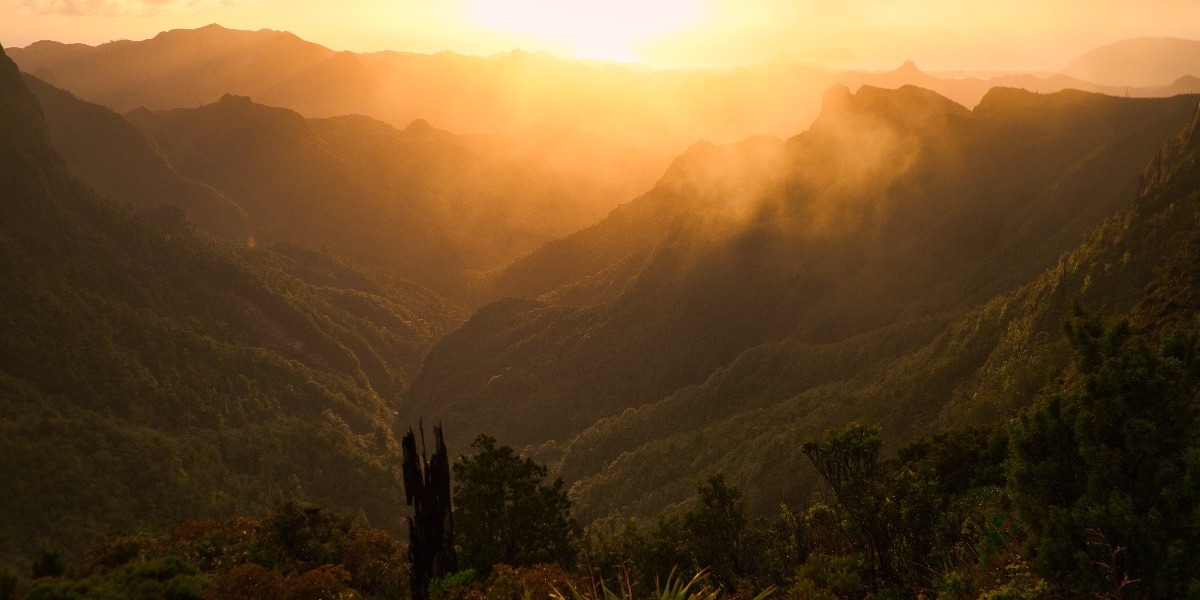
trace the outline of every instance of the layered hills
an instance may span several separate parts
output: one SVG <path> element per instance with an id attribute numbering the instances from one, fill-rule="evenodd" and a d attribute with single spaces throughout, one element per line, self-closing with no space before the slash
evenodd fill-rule
<path id="1" fill-rule="evenodd" d="M 1200 218 L 1200 110 L 1150 160 L 1132 206 L 1091 232 L 1085 240 L 1028 283 L 942 323 L 916 322 L 886 328 L 834 344 L 814 345 L 791 339 L 750 349 L 697 385 L 679 390 L 667 398 L 600 421 L 569 445 L 562 471 L 578 476 L 573 492 L 582 513 L 593 518 L 615 512 L 653 513 L 681 499 L 691 483 L 683 473 L 713 471 L 736 473 L 761 511 L 810 487 L 809 473 L 795 456 L 796 443 L 850 419 L 881 423 L 897 438 L 906 438 L 927 430 L 992 422 L 1029 403 L 1043 387 L 1072 381 L 1063 323 L 1079 306 L 1110 319 L 1125 319 L 1140 333 L 1153 334 L 1194 325 L 1200 313 L 1196 252 Z"/>
<path id="2" fill-rule="evenodd" d="M 24 81 L 42 106 L 51 142 L 73 173 L 98 192 L 117 198 L 142 211 L 168 205 L 178 208 L 202 229 L 230 239 L 243 239 L 250 234 L 250 225 L 245 212 L 215 189 L 184 177 L 173 167 L 157 145 L 120 116 L 101 106 L 85 102 L 34 77 L 26 75 Z"/>
<path id="3" fill-rule="evenodd" d="M 257 513 L 279 499 L 302 498 L 394 525 L 403 511 L 396 470 L 394 425 L 441 421 L 456 452 L 479 432 L 522 447 L 570 480 L 578 518 L 660 513 L 693 494 L 698 477 L 724 471 L 758 513 L 812 491 L 799 441 L 854 419 L 883 424 L 890 444 L 950 425 L 991 422 L 1025 405 L 1047 381 L 1070 376 L 1059 326 L 1075 302 L 1150 330 L 1197 315 L 1197 96 L 1137 99 L 1060 88 L 1108 89 L 1066 76 L 997 79 L 935 77 L 907 64 L 893 73 L 838 73 L 784 63 L 717 73 L 643 71 L 519 53 L 487 58 L 334 52 L 285 33 L 231 31 L 215 26 L 92 47 L 42 42 L 12 53 L 29 74 L 0 59 L 0 327 L 0 470 L 9 476 L 0 516 L 0 553 L 28 552 L 48 539 L 71 545 L 110 527 L 138 527 L 191 516 Z M 691 144 L 672 161 L 663 151 Z"/>
<path id="4" fill-rule="evenodd" d="M 767 70 L 733 72 L 721 75 L 681 72 L 659 75 L 615 65 L 563 61 L 546 54 L 517 51 L 488 58 L 441 53 L 433 55 L 390 52 L 360 54 L 334 51 L 279 31 L 239 31 L 212 25 L 194 30 L 172 30 L 145 41 L 118 41 L 94 47 L 45 41 L 11 52 L 23 70 L 84 98 L 123 113 L 141 107 L 157 110 L 213 104 L 226 94 L 248 96 L 264 104 L 289 108 L 313 118 L 362 113 L 401 128 L 418 118 L 452 131 L 495 134 L 516 132 L 531 127 L 569 128 L 606 136 L 612 142 L 673 152 L 699 138 L 737 139 L 751 132 L 797 131 L 811 116 L 811 96 L 827 85 L 827 73 L 813 68 L 783 65 Z"/>
<path id="5" fill-rule="evenodd" d="M 1062 70 L 1064 74 L 1102 85 L 1136 87 L 1166 86 L 1181 80 L 1194 80 L 1200 77 L 1200 41 L 1171 38 L 1137 38 L 1116 42 L 1091 51 L 1078 58 Z"/>
<path id="6" fill-rule="evenodd" d="M 822 91 L 835 84 L 894 88 L 911 84 L 930 89 L 971 108 L 994 86 L 1016 87 L 1043 93 L 1072 89 L 1136 96 L 1159 96 L 1200 92 L 1200 82 L 1131 78 L 1120 75 L 1091 82 L 1092 71 L 1075 67 L 1090 62 L 1084 57 L 1063 74 L 928 74 L 908 63 L 891 72 L 841 72 L 812 65 L 781 62 L 720 71 L 652 71 L 619 64 L 566 61 L 544 54 L 518 51 L 487 57 L 389 52 L 363 53 L 337 52 L 281 31 L 239 31 L 212 25 L 193 30 L 172 30 L 143 41 L 124 40 L 93 46 L 45 41 L 9 52 L 24 71 L 88 100 L 122 113 L 141 107 L 158 110 L 213 104 L 226 94 L 247 96 L 262 104 L 290 108 L 310 118 L 362 113 L 402 129 L 417 118 L 457 133 L 517 133 L 532 127 L 568 128 L 599 136 L 628 149 L 676 154 L 701 138 L 724 144 L 760 134 L 791 136 L 807 127 L 820 111 Z M 1122 47 L 1097 62 L 1126 56 Z"/>
<path id="7" fill-rule="evenodd" d="M 204 231 L 244 243 L 286 242 L 322 248 L 422 283 L 462 303 L 473 303 L 475 272 L 497 268 L 550 240 L 585 226 L 653 180 L 661 159 L 627 151 L 567 130 L 537 130 L 522 136 L 457 136 L 418 120 L 401 130 L 362 115 L 309 120 L 295 112 L 230 95 L 204 107 L 155 112 L 140 109 L 123 116 L 26 75 L 26 81 L 44 107 L 52 140 L 74 173 L 101 192 L 143 210 L 167 203 L 180 209 Z"/>
<path id="8" fill-rule="evenodd" d="M 762 455 L 862 413 L 893 428 L 888 434 L 902 440 L 924 430 L 957 390 L 934 369 L 979 359 L 980 347 L 943 347 L 942 352 L 922 355 L 922 375 L 896 389 L 906 407 L 870 377 L 960 327 L 965 313 L 1035 277 L 1112 215 L 1128 206 L 1138 192 L 1138 174 L 1166 140 L 1193 117 L 1197 96 L 1138 101 L 1073 91 L 1042 95 L 996 88 L 972 111 L 926 90 L 862 88 L 854 95 L 844 88 L 830 90 L 821 115 L 807 132 L 786 141 L 762 138 L 724 147 L 699 144 L 677 159 L 655 188 L 596 225 L 547 246 L 504 272 L 497 284 L 522 297 L 484 307 L 433 348 L 401 414 L 444 420 L 448 430 L 467 436 L 485 429 L 511 442 L 536 448 L 576 482 L 579 501 L 601 514 L 634 506 L 652 512 L 689 493 L 697 470 L 722 468 L 739 473 L 767 507 L 805 487 L 798 479 L 757 472 L 771 462 Z M 853 401 L 830 391 L 860 378 Z"/>
<path id="9" fill-rule="evenodd" d="M 262 511 L 285 498 L 298 498 L 359 512 L 380 523 L 396 523 L 403 510 L 392 418 L 429 345 L 462 320 L 462 310 L 436 293 L 396 277 L 291 244 L 255 247 L 223 242 L 197 231 L 176 206 L 135 211 L 100 195 L 71 173 L 51 142 L 64 134 L 53 130 L 11 60 L 0 54 L 0 329 L 0 468 L 5 474 L 0 511 L 0 555 L 31 554 L 40 546 L 72 549 L 112 527 L 144 527 L 188 517 Z M 132 141 L 119 167 L 145 157 L 135 174 L 159 175 L 165 195 L 177 191 L 186 202 L 209 193 L 163 167 L 134 133 L 114 126 Z"/>

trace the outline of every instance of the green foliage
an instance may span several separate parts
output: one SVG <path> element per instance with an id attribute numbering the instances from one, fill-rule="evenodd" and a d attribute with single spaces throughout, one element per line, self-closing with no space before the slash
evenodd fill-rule
<path id="1" fill-rule="evenodd" d="M 160 558 L 129 563 L 107 572 L 90 576 L 80 580 L 41 583 L 35 586 L 27 596 L 27 600 L 64 600 L 82 598 L 101 600 L 201 600 L 207 582 L 190 566 L 173 555 Z"/>
<path id="2" fill-rule="evenodd" d="M 495 439 L 481 434 L 472 444 L 476 454 L 461 457 L 453 466 L 454 486 L 452 491 L 456 539 L 461 549 L 459 556 L 464 568 L 488 574 L 493 565 L 502 563 L 515 566 L 530 566 L 540 563 L 551 563 L 568 566 L 575 562 L 578 527 L 570 515 L 570 505 L 561 478 L 546 484 L 547 469 L 530 459 L 520 457 L 509 446 L 498 446 Z"/>
<path id="3" fill-rule="evenodd" d="M 756 484 L 745 495 L 720 475 L 700 485 L 698 502 L 646 533 L 629 526 L 585 556 L 594 597 L 646 596 L 652 581 L 662 597 L 712 597 L 782 585 L 791 597 L 1030 597 L 1083 594 L 1105 597 L 1182 597 L 1199 589 L 1200 428 L 1197 423 L 1200 356 L 1194 324 L 1200 308 L 1199 118 L 1153 161 L 1136 204 L 1027 286 L 969 309 L 1042 267 L 1117 198 L 1122 164 L 1155 135 L 1140 129 L 1134 145 L 1124 125 L 1147 115 L 1111 99 L 1056 98 L 1048 111 L 1030 109 L 1021 93 L 1000 91 L 971 116 L 941 101 L 915 103 L 910 91 L 865 93 L 854 117 L 883 115 L 931 157 L 970 127 L 977 127 L 963 154 L 977 160 L 1008 144 L 1017 162 L 963 175 L 952 165 L 921 163 L 888 191 L 903 229 L 869 228 L 820 244 L 783 226 L 719 233 L 686 218 L 689 205 L 722 201 L 720 188 L 678 194 L 673 181 L 589 234 L 609 239 L 631 212 L 656 212 L 640 239 L 656 249 L 622 248 L 602 273 L 613 302 L 580 308 L 557 303 L 572 294 L 492 304 L 431 352 L 410 404 L 496 421 L 506 439 L 565 438 L 598 416 L 605 418 L 560 451 L 591 516 L 629 507 L 649 513 L 691 494 L 696 471 L 729 466 L 732 482 Z M 27 552 L 38 537 L 63 536 L 68 548 L 95 529 L 262 508 L 280 496 L 319 499 L 394 522 L 400 513 L 389 421 L 424 351 L 455 319 L 434 294 L 296 246 L 251 250 L 208 240 L 168 210 L 145 216 L 116 209 L 69 177 L 44 143 L 40 116 L 6 64 L 0 66 L 0 183 L 13 199 L 0 209 L 0 466 L 15 502 L 0 504 L 0 553 Z M 403 593 L 402 550 L 390 537 L 318 509 L 288 504 L 263 521 L 194 522 L 169 536 L 123 535 L 98 544 L 71 570 L 45 555 L 34 562 L 32 597 L 384 597 Z M 455 498 L 464 562 L 487 575 L 445 585 L 447 597 L 531 598 L 553 581 L 574 591 L 575 529 L 561 479 L 546 485 L 547 469 L 482 436 L 456 468 Z M 748 519 L 812 488 L 817 478 L 795 467 L 804 455 L 828 488 L 827 504 L 769 519 Z M 830 189 L 820 168 L 785 185 L 778 221 L 798 226 L 806 192 Z M 897 442 L 947 423 L 991 423 L 1029 403 L 1038 388 L 1042 397 L 1009 425 L 938 433 L 889 454 L 882 432 Z M 820 156 L 831 130 L 819 128 L 788 146 L 797 165 Z M 1064 127 L 1062 109 L 1088 105 L 1106 116 L 1095 129 Z M 528 425 L 583 390 L 589 400 L 555 423 Z M 1067 306 L 1075 296 L 1127 317 L 1115 325 Z M 883 259 L 860 250 L 894 245 L 911 228 L 928 234 Z M 1082 135 L 1024 152 L 1048 125 Z M 671 576 L 679 566 L 711 568 L 713 587 Z M 1007 230 L 1023 232 L 1013 241 L 963 245 L 960 240 Z M 725 161 L 729 153 L 700 148 L 683 165 Z M 993 257 L 1003 251 L 1020 267 L 997 273 Z M 912 127 L 931 114 L 945 127 Z M 1003 204 L 1029 196 L 1045 206 Z M 1064 337 L 1052 333 L 1068 313 Z"/>
<path id="4" fill-rule="evenodd" d="M 653 589 L 659 582 L 668 579 L 672 573 L 686 565 L 694 565 L 695 562 L 689 552 L 690 543 L 681 518 L 669 517 L 659 517 L 646 540 L 635 538 L 633 547 L 627 553 L 635 558 L 636 571 L 639 575 L 638 582 L 642 589 Z M 617 572 L 608 575 L 609 580 L 616 581 L 618 577 Z"/>
<path id="5" fill-rule="evenodd" d="M 557 565 L 544 564 L 528 567 L 516 567 L 500 564 L 495 566 L 487 576 L 479 576 L 473 571 L 462 571 L 431 586 L 431 598 L 445 600 L 528 600 L 550 597 L 556 589 L 566 589 L 581 584 L 576 576 Z"/>
<path id="6" fill-rule="evenodd" d="M 718 585 L 732 590 L 746 573 L 742 563 L 743 547 L 743 538 L 747 524 L 740 492 L 726 484 L 724 477 L 718 474 L 711 477 L 697 488 L 699 506 L 685 515 L 683 522 L 693 560 L 709 572 Z"/>
<path id="7" fill-rule="evenodd" d="M 472 569 L 466 569 L 447 576 L 434 580 L 430 585 L 429 593 L 432 600 L 441 600 L 445 598 L 452 598 L 456 596 L 456 592 L 459 588 L 463 588 L 473 582 L 477 576 L 476 572 Z"/>
<path id="8" fill-rule="evenodd" d="M 828 556 L 820 553 L 814 553 L 798 568 L 796 576 L 797 580 L 796 587 L 802 590 L 813 590 L 815 595 L 817 590 L 825 590 L 837 597 L 858 597 L 866 594 L 869 589 L 867 581 L 869 578 L 868 567 L 862 555 L 856 554 Z"/>
<path id="9" fill-rule="evenodd" d="M 1051 587 L 1047 582 L 1030 571 L 1029 566 L 1023 562 L 1017 562 L 1007 566 L 1004 581 L 995 588 L 986 590 L 978 596 L 980 600 L 1038 600 L 1050 594 Z M 1079 590 L 1068 590 L 1076 594 Z"/>
<path id="10" fill-rule="evenodd" d="M 49 577 L 56 577 L 63 574 L 65 567 L 61 556 L 57 550 L 49 550 L 43 549 L 31 565 L 31 574 L 33 579 L 39 579 Z"/>
<path id="11" fill-rule="evenodd" d="M 886 579 L 892 575 L 893 561 L 892 551 L 894 515 L 888 513 L 894 508 L 889 502 L 879 457 L 882 440 L 880 428 L 852 423 L 842 429 L 829 432 L 822 441 L 806 441 L 802 449 L 830 489 L 838 506 L 852 522 L 852 532 L 858 539 L 859 547 L 867 554 L 867 567 L 873 579 Z"/>
<path id="12" fill-rule="evenodd" d="M 1019 535 L 1002 492 L 1006 439 L 1003 428 L 953 430 L 922 438 L 898 450 L 896 459 L 880 459 L 882 440 L 878 428 L 853 423 L 830 432 L 820 441 L 810 441 L 802 447 L 826 482 L 833 503 L 829 506 L 815 505 L 804 515 L 802 531 L 807 552 L 795 583 L 817 595 L 823 590 L 852 598 L 854 585 L 862 585 L 877 594 L 906 596 L 919 590 L 941 590 L 943 597 L 971 597 L 1001 578 L 998 574 L 1015 559 Z"/>
<path id="13" fill-rule="evenodd" d="M 1145 232 L 1114 223 L 1093 235 L 1086 254 L 1057 260 L 1138 195 L 1135 174 L 1195 111 L 1194 97 L 1152 104 L 1086 94 L 1033 95 L 1019 90 L 993 90 L 980 110 L 968 112 L 914 89 L 855 95 L 836 116 L 843 132 L 867 124 L 894 129 L 913 162 L 903 177 L 863 193 L 861 185 L 836 186 L 844 154 L 836 127 L 815 128 L 780 149 L 767 142 L 696 148 L 682 156 L 657 188 L 594 226 L 546 247 L 503 276 L 530 299 L 502 301 L 481 309 L 468 325 L 438 344 L 413 392 L 413 405 L 467 431 L 486 430 L 513 445 L 540 447 L 545 460 L 561 461 L 582 521 L 623 513 L 649 518 L 690 498 L 698 474 L 722 471 L 743 490 L 749 516 L 766 516 L 783 500 L 795 503 L 813 490 L 816 478 L 802 475 L 792 449 L 802 440 L 852 420 L 880 424 L 897 445 L 929 430 L 963 424 L 980 425 L 1012 415 L 1061 370 L 1068 354 L 1059 332 L 1065 300 L 1087 287 L 1087 300 L 1124 311 L 1137 301 L 1164 255 L 1195 244 L 1126 243 Z M 545 292 L 573 280 L 583 286 L 612 279 L 618 292 L 582 305 Z M 773 217 L 725 223 L 717 216 L 730 205 L 745 206 L 745 191 Z M 1195 231 L 1192 206 L 1178 203 L 1179 229 Z M 813 213 L 838 221 L 836 232 L 813 232 Z M 824 215 L 829 205 L 863 208 L 840 216 Z M 875 211 L 879 198 L 887 196 L 886 216 Z"/>
<path id="14" fill-rule="evenodd" d="M 636 520 L 599 522 L 587 530 L 582 551 L 582 565 L 588 569 L 595 589 L 619 590 L 624 596 L 643 596 L 683 569 L 694 569 L 704 573 L 707 580 L 724 594 L 765 591 L 786 584 L 807 548 L 801 523 L 785 506 L 778 517 L 748 520 L 744 513 L 738 489 L 727 484 L 722 475 L 715 475 L 700 483 L 696 490 L 695 505 L 678 516 L 660 516 L 651 528 L 643 528 Z"/>
<path id="15" fill-rule="evenodd" d="M 1142 337 L 1131 337 L 1127 323 L 1105 326 L 1099 319 L 1078 311 L 1065 328 L 1076 352 L 1077 380 L 1060 390 L 1052 390 L 1012 425 L 1008 488 L 1019 516 L 1030 530 L 1028 547 L 1035 569 L 1046 578 L 1055 577 L 1066 589 L 1141 597 L 1182 597 L 1196 581 L 1196 557 L 1200 555 L 1200 529 L 1193 518 L 1200 508 L 1200 470 L 1195 444 L 1200 440 L 1196 394 L 1200 387 L 1200 363 L 1195 329 L 1167 333 L 1157 345 Z"/>
<path id="16" fill-rule="evenodd" d="M 673 570 L 648 598 L 652 600 L 716 600 L 721 597 L 720 586 L 710 587 L 708 582 L 709 576 L 706 570 L 702 570 L 686 581 Z M 582 591 L 573 586 L 568 586 L 569 596 L 556 589 L 549 597 L 553 600 L 635 600 L 627 581 L 626 587 L 616 592 L 603 583 L 588 593 Z M 761 592 L 753 597 L 753 600 L 764 600 L 774 594 L 773 588 Z"/>
<path id="17" fill-rule="evenodd" d="M 15 600 L 17 597 L 17 591 L 20 579 L 16 573 L 6 568 L 0 570 L 0 600 Z"/>
<path id="18" fill-rule="evenodd" d="M 119 535 L 98 539 L 79 561 L 58 575 L 34 580 L 26 598 L 34 599 L 96 598 L 101 599 L 237 600 L 366 599 L 401 598 L 408 593 L 407 550 L 386 531 L 368 528 L 332 511 L 290 503 L 279 506 L 264 520 L 236 516 L 221 521 L 190 520 L 161 535 Z"/>
<path id="19" fill-rule="evenodd" d="M 7 57 L 0 59 L 0 130 L 7 132 L 0 158 L 0 318 L 0 465 L 7 493 L 0 505 L 0 561 L 34 555 L 41 540 L 51 540 L 69 557 L 79 553 L 90 538 L 105 530 L 160 526 L 186 518 L 263 512 L 283 498 L 298 498 L 365 514 L 378 523 L 399 524 L 401 487 L 390 427 L 395 399 L 405 392 L 428 346 L 461 317 L 461 311 L 428 290 L 325 254 L 287 246 L 256 248 L 218 241 L 198 232 L 174 210 L 138 214 L 92 192 L 69 174 L 48 144 L 38 106 Z"/>

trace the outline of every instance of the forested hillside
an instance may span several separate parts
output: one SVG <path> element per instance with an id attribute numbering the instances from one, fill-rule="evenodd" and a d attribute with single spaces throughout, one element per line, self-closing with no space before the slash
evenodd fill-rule
<path id="1" fill-rule="evenodd" d="M 24 75 L 23 80 L 42 106 L 51 142 L 72 173 L 94 190 L 140 210 L 153 209 L 165 205 L 176 206 L 202 230 L 233 240 L 245 240 L 251 232 L 247 216 L 242 209 L 211 187 L 190 180 L 178 173 L 158 146 L 122 117 L 100 106 L 84 102 L 32 76 Z"/>
<path id="2" fill-rule="evenodd" d="M 309 120 L 296 113 L 231 96 L 202 108 L 159 113 L 142 110 L 121 116 L 26 75 L 25 80 L 45 109 L 51 139 L 73 173 L 104 194 L 142 210 L 166 204 L 178 207 L 203 231 L 241 243 L 285 242 L 321 248 L 420 282 L 461 303 L 487 296 L 477 286 L 478 272 L 504 265 L 547 241 L 585 227 L 653 181 L 662 160 L 567 131 L 546 130 L 519 135 L 461 136 L 437 129 L 418 119 L 403 131 L 362 115 Z"/>
<path id="3" fill-rule="evenodd" d="M 735 479 L 745 487 L 750 504 L 762 511 L 812 485 L 787 474 L 804 473 L 803 460 L 789 450 L 806 437 L 851 419 L 883 425 L 891 443 L 945 428 L 994 423 L 1029 403 L 1044 386 L 1071 379 L 1069 338 L 1061 330 L 1076 303 L 1109 319 L 1128 319 L 1137 333 L 1155 335 L 1175 327 L 1194 327 L 1200 306 L 1196 291 L 1196 237 L 1200 227 L 1200 111 L 1150 161 L 1134 206 L 1096 229 L 1081 246 L 1067 253 L 1032 282 L 989 301 L 943 325 L 919 321 L 822 347 L 789 340 L 754 348 L 698 385 L 678 391 L 666 399 L 597 423 L 568 446 L 563 473 L 580 479 L 574 491 L 582 515 L 601 515 L 615 509 L 653 512 L 689 492 L 692 481 L 681 473 L 708 469 L 738 474 Z"/>
<path id="4" fill-rule="evenodd" d="M 825 111 L 808 131 L 785 142 L 761 137 L 725 147 L 699 144 L 677 159 L 652 191 L 619 208 L 601 223 L 548 245 L 503 273 L 496 284 L 527 299 L 502 301 L 479 310 L 466 325 L 440 342 L 425 364 L 402 415 L 445 418 L 448 430 L 488 431 L 513 444 L 538 446 L 553 439 L 559 448 L 598 419 L 673 396 L 743 363 L 739 356 L 770 355 L 775 349 L 857 372 L 879 359 L 927 343 L 935 331 L 968 310 L 1031 279 L 1084 239 L 1088 231 L 1131 202 L 1138 189 L 1137 175 L 1162 144 L 1193 114 L 1196 97 L 1136 101 L 1071 91 L 1047 96 L 997 88 L 973 111 L 918 87 L 893 91 L 864 87 L 855 94 L 837 87 L 827 95 Z M 838 380 L 837 376 L 807 367 L 779 377 L 802 389 Z M 738 415 L 748 400 L 728 401 L 728 410 Z M 754 397 L 749 406 L 772 401 Z"/>
<path id="5" fill-rule="evenodd" d="M 754 136 L 732 144 L 698 142 L 674 159 L 649 190 L 639 186 L 662 156 L 565 128 L 461 136 L 416 119 L 401 129 L 364 115 L 313 117 L 228 93 L 205 106 L 116 113 L 24 74 L 4 56 L 0 65 L 0 385 L 0 560 L 54 547 L 77 553 L 99 533 L 160 527 L 193 518 L 253 515 L 255 535 L 274 536 L 268 508 L 293 499 L 345 511 L 355 520 L 284 506 L 276 512 L 344 529 L 327 542 L 375 540 L 388 555 L 386 582 L 361 581 L 357 553 L 331 554 L 361 589 L 395 591 L 397 542 L 357 526 L 397 526 L 405 512 L 394 429 L 419 422 L 444 424 L 453 453 L 511 443 L 567 480 L 571 503 L 552 485 L 564 535 L 553 559 L 569 570 L 581 543 L 638 548 L 643 586 L 675 564 L 708 567 L 728 592 L 781 584 L 834 588 L 796 569 L 840 564 L 865 579 L 843 595 L 948 584 L 933 578 L 970 572 L 972 589 L 995 589 L 996 564 L 973 564 L 924 535 L 934 528 L 963 544 L 982 517 L 955 512 L 969 503 L 1019 515 L 1002 562 L 1019 576 L 1058 568 L 1082 589 L 1102 589 L 1103 579 L 1070 566 L 1072 547 L 1058 545 L 1044 506 L 1085 511 L 1111 473 L 1075 483 L 1081 499 L 1039 501 L 1038 465 L 1077 455 L 1080 466 L 1102 465 L 1090 447 L 1045 448 L 1047 434 L 1088 445 L 1087 403 L 1160 389 L 1165 408 L 1147 417 L 1113 404 L 1101 417 L 1137 421 L 1119 442 L 1164 436 L 1152 477 L 1188 472 L 1196 321 L 1200 311 L 1200 96 L 1134 99 L 1071 91 L 1048 94 L 994 87 L 971 109 L 925 88 L 831 87 L 816 122 L 795 137 Z M 213 36 L 230 43 L 219 59 L 241 83 L 266 75 L 246 56 L 293 54 L 309 61 L 282 69 L 265 87 L 291 99 L 315 71 L 367 85 L 366 57 L 328 51 L 289 35 L 208 30 L 156 37 L 155 48 Z M 935 524 L 894 507 L 875 511 L 892 529 L 868 540 L 860 523 L 831 534 L 823 515 L 857 518 L 820 463 L 853 441 L 881 462 L 866 499 L 900 499 L 964 522 Z M 710 500 L 780 519 L 755 531 L 769 539 L 735 557 L 698 541 Z M 87 73 L 92 60 L 135 60 L 143 46 L 119 43 L 99 49 L 40 45 L 26 50 Z M 577 539 L 569 515 L 600 532 L 607 517 L 665 517 L 657 527 L 614 531 L 612 540 Z M 1115 528 L 1113 515 L 1142 519 L 1147 498 L 1140 487 L 1128 492 L 1135 509 L 1105 513 L 1105 532 L 1149 543 L 1169 536 Z M 272 577 L 280 594 L 318 566 L 283 544 L 275 564 L 298 571 Z M 164 70 L 156 78 L 203 88 L 178 90 L 183 99 L 208 94 L 213 83 Z M 517 54 L 496 59 L 500 68 L 528 74 L 546 57 Z M 191 552 L 190 542 L 171 532 L 140 551 Z M 938 457 L 959 444 L 976 472 L 964 476 Z M 1137 569 L 1187 563 L 1171 552 L 1138 554 Z M 824 484 L 826 504 L 798 516 L 778 506 L 807 507 Z M 223 567 L 189 581 L 232 586 Z M 1170 510 L 1191 507 L 1193 489 L 1181 483 Z M 1189 579 L 1164 575 L 1152 589 L 1179 591 Z M 108 92 L 135 97 L 146 91 L 119 80 Z M 1182 529 L 1173 543 L 1192 549 L 1197 536 Z M 894 78 L 932 79 L 907 64 Z M 355 99 L 332 94 L 324 111 Z M 238 520 L 208 523 L 222 535 Z M 608 205 L 641 193 L 596 221 Z"/>
<path id="6" fill-rule="evenodd" d="M 364 513 L 374 522 L 395 525 L 403 510 L 391 420 L 428 346 L 463 319 L 461 308 L 412 283 L 297 246 L 248 247 L 221 242 L 198 232 L 173 208 L 137 213 L 95 193 L 70 173 L 51 145 L 42 111 L 10 59 L 0 57 L 0 264 L 0 472 L 5 473 L 0 502 L 0 555 L 29 554 L 41 546 L 78 550 L 82 542 L 113 527 L 142 527 L 193 516 L 259 513 L 284 498 L 300 498 Z"/>

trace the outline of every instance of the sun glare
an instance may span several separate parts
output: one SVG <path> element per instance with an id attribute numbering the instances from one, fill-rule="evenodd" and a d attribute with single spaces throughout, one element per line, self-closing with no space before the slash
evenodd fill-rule
<path id="1" fill-rule="evenodd" d="M 604 2 L 569 0 L 470 0 L 469 16 L 478 26 L 527 38 L 532 42 L 549 43 L 570 49 L 574 57 L 629 62 L 638 62 L 637 45 L 656 36 L 698 25 L 704 13 L 703 0 L 611 0 Z"/>

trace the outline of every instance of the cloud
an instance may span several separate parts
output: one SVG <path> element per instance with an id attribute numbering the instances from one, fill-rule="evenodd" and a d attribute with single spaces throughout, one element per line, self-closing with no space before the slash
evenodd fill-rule
<path id="1" fill-rule="evenodd" d="M 151 16 L 164 9 L 179 8 L 194 8 L 214 4 L 231 5 L 235 0 L 22 0 L 23 5 L 37 14 L 50 15 L 110 17 L 133 15 Z"/>

